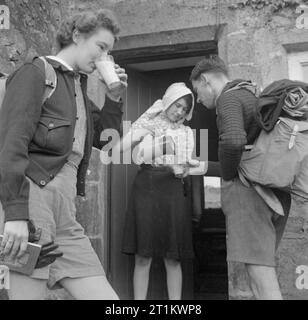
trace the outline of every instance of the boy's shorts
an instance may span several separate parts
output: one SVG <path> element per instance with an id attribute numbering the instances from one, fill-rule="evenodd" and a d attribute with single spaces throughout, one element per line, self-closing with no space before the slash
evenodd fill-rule
<path id="1" fill-rule="evenodd" d="M 222 209 L 226 218 L 227 260 L 230 261 L 242 262 L 248 264 L 254 264 L 274 267 L 276 265 L 275 260 L 275 253 L 284 231 L 287 221 L 290 208 L 290 196 L 286 193 L 277 191 L 275 192 L 281 202 L 284 209 L 284 216 L 280 216 L 273 211 L 258 194 L 253 187 L 247 187 L 237 178 L 230 181 L 222 181 L 221 197 Z"/>
<path id="2" fill-rule="evenodd" d="M 58 250 L 63 252 L 63 256 L 59 258 L 49 266 L 39 269 L 35 269 L 31 277 L 37 279 L 48 280 L 47 284 L 50 289 L 59 287 L 58 281 L 64 278 L 75 278 L 97 276 L 105 275 L 104 270 L 94 250 L 91 245 L 89 238 L 84 234 L 84 230 L 80 224 L 76 221 L 76 208 L 75 204 L 76 192 L 77 169 L 68 163 L 64 166 L 54 179 L 47 184 L 44 188 L 41 188 L 32 181 L 27 178 L 30 184 L 29 203 L 29 212 L 30 218 L 34 223 L 36 228 L 42 228 L 42 234 L 39 244 L 43 244 L 52 240 L 59 246 Z M 0 230 L 3 231 L 3 222 L 4 218 L 2 213 L 0 217 Z"/>

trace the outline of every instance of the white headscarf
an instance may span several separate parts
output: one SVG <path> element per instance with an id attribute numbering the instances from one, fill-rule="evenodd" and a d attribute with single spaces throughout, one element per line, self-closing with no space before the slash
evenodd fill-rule
<path id="1" fill-rule="evenodd" d="M 187 120 L 191 120 L 193 112 L 194 106 L 194 96 L 192 92 L 183 82 L 178 82 L 180 83 L 174 83 L 168 87 L 162 99 L 157 100 L 146 112 L 146 113 L 151 115 L 152 117 L 153 118 L 163 111 L 167 111 L 170 106 L 176 101 L 184 96 L 188 94 L 192 96 L 192 106 L 189 112 L 185 117 L 184 119 L 183 119 L 179 121 L 184 122 L 185 119 Z"/>

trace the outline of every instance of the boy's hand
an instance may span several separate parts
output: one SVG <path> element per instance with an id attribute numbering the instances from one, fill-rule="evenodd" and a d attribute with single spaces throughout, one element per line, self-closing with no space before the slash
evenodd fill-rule
<path id="1" fill-rule="evenodd" d="M 178 172 L 174 171 L 176 179 L 177 178 L 182 179 L 187 177 L 189 173 L 189 168 L 187 166 L 183 166 L 181 172 Z"/>

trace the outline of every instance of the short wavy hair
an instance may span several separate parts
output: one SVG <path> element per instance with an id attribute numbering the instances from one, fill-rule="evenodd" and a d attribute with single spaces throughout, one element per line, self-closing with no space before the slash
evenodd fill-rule
<path id="1" fill-rule="evenodd" d="M 228 71 L 227 67 L 222 59 L 215 55 L 216 56 L 212 56 L 209 58 L 205 58 L 198 62 L 193 69 L 191 73 L 190 80 L 191 81 L 198 80 L 198 79 L 202 73 L 210 72 L 213 73 L 221 73 L 227 76 L 228 76 Z"/>
<path id="2" fill-rule="evenodd" d="M 111 10 L 101 9 L 96 12 L 90 11 L 86 11 L 78 13 L 71 17 L 64 20 L 61 24 L 59 29 L 57 33 L 56 40 L 61 50 L 73 42 L 73 38 L 72 40 L 74 30 L 78 30 L 81 34 L 91 35 L 96 32 L 97 28 L 104 28 L 110 31 L 114 36 L 117 42 L 120 29 L 118 22 L 114 14 Z"/>

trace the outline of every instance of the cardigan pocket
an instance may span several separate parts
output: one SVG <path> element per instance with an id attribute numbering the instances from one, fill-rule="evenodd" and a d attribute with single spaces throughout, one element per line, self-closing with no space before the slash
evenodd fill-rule
<path id="1" fill-rule="evenodd" d="M 68 152 L 72 144 L 71 132 L 72 130 L 71 125 L 71 121 L 67 119 L 60 118 L 56 118 L 51 116 L 47 116 L 43 115 L 40 119 L 35 133 L 34 135 L 33 142 L 45 151 L 62 155 Z"/>

